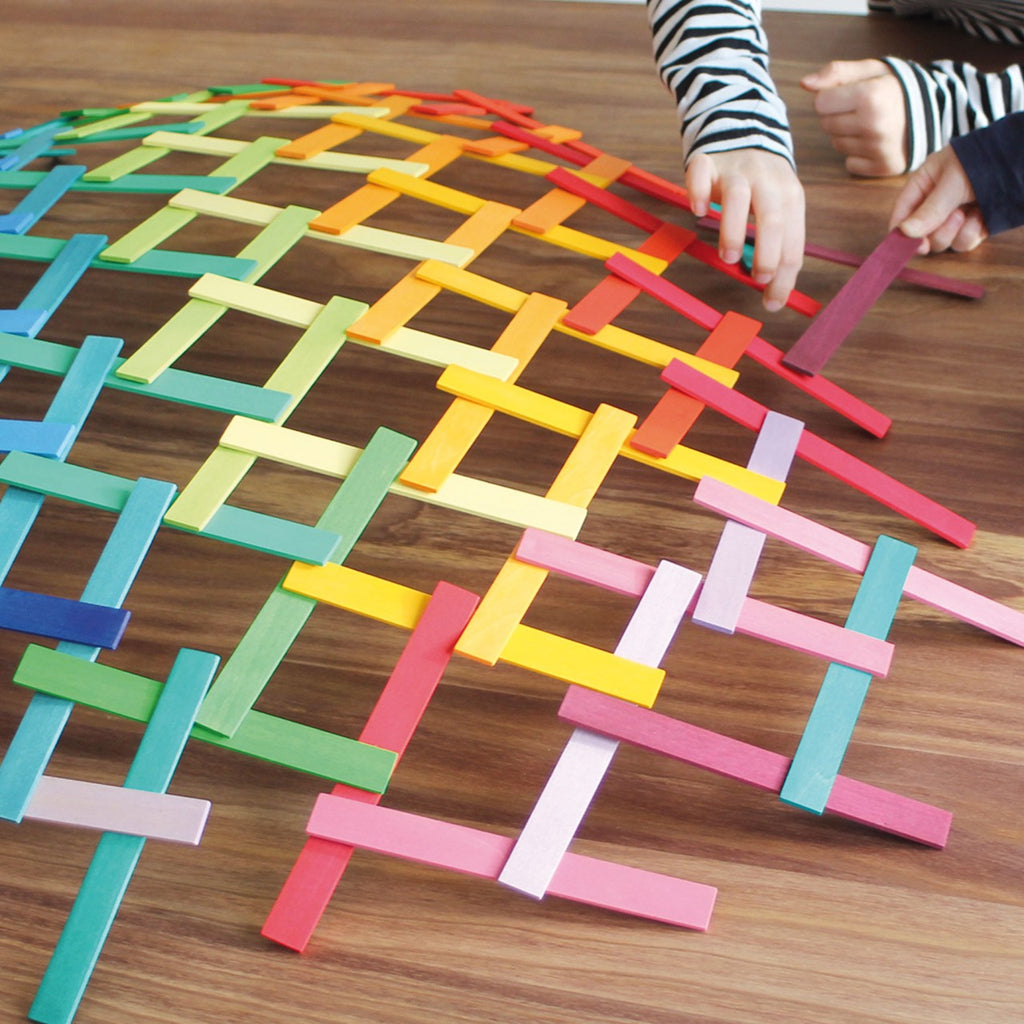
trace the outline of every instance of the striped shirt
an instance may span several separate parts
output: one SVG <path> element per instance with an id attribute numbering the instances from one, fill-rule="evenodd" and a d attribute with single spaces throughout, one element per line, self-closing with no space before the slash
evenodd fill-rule
<path id="1" fill-rule="evenodd" d="M 781 155 L 793 163 L 792 143 L 785 107 L 770 76 L 767 40 L 761 24 L 761 0 L 646 0 L 658 73 L 674 97 L 679 114 L 685 161 L 696 151 L 714 152 L 755 147 Z M 964 62 L 942 61 L 924 64 L 892 57 L 885 59 L 904 92 L 908 126 L 908 171 L 953 138 L 1024 108 L 1024 65 L 1016 64 L 999 73 L 984 74 Z M 1024 42 L 1024 4 L 1019 0 L 869 0 L 871 9 L 906 16 L 930 14 L 984 38 L 1002 42 Z"/>

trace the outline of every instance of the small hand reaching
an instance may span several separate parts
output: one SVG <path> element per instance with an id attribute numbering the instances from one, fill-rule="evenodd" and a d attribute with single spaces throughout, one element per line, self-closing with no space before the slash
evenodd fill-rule
<path id="1" fill-rule="evenodd" d="M 878 59 L 853 61 L 833 61 L 801 80 L 801 87 L 815 94 L 814 105 L 823 129 L 831 138 L 833 147 L 846 157 L 845 166 L 850 173 L 857 176 L 880 177 L 903 174 L 907 168 L 908 152 L 906 109 L 901 88 L 896 77 L 885 63 Z"/>
<path id="2" fill-rule="evenodd" d="M 713 153 L 698 152 L 690 158 L 686 172 L 686 184 L 693 212 L 698 216 L 705 216 L 711 202 L 720 203 L 719 254 L 726 263 L 739 263 L 746 240 L 748 220 L 752 212 L 755 225 L 753 279 L 764 288 L 764 307 L 771 312 L 781 309 L 788 300 L 803 262 L 805 223 L 804 192 L 795 171 L 785 158 L 760 149 L 742 149 Z"/>
<path id="3" fill-rule="evenodd" d="M 952 147 L 948 146 L 929 156 L 921 167 L 913 173 L 896 200 L 890 220 L 890 228 L 897 227 L 907 236 L 922 239 L 919 253 L 936 252 L 951 249 L 962 253 L 973 249 L 987 237 L 988 231 L 977 205 L 971 183 Z"/>

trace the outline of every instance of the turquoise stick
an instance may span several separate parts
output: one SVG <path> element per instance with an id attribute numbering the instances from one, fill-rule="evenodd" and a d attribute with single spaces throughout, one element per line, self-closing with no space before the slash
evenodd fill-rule
<path id="1" fill-rule="evenodd" d="M 293 401 L 292 395 L 286 392 L 170 368 L 151 383 L 134 382 L 117 376 L 116 369 L 125 361 L 118 356 L 104 384 L 113 389 L 225 413 L 229 415 L 241 415 L 267 422 L 276 422 Z M 65 375 L 76 358 L 78 349 L 36 338 L 24 338 L 0 332 L 0 363 L 50 374 Z"/>
<path id="2" fill-rule="evenodd" d="M 862 671 L 834 663 L 828 668 L 780 793 L 784 802 L 819 814 L 823 813 L 840 768 L 868 692 L 872 676 Z M 908 574 L 918 551 L 915 547 L 883 535 L 879 537 L 866 568 L 846 622 L 846 628 L 880 639 L 886 638 L 892 625 Z"/>
<path id="3" fill-rule="evenodd" d="M 107 237 L 103 235 L 78 234 L 71 238 L 19 305 L 19 311 L 40 311 L 41 316 L 30 331 L 9 331 L 16 334 L 25 333 L 33 338 L 45 324 L 84 274 L 93 260 L 107 243 Z M 5 329 L 5 319 L 7 311 L 0 311 L 0 330 Z"/>
<path id="4" fill-rule="evenodd" d="M 113 607 L 120 607 L 134 582 L 176 491 L 173 484 L 144 478 L 139 480 L 124 502 L 116 523 L 82 593 L 82 600 Z M 36 692 L 31 700 L 0 765 L 0 818 L 17 822 L 22 820 L 40 778 L 48 765 L 74 706 L 73 701 Z M 58 652 L 92 663 L 98 655 L 101 648 L 63 641 L 56 646 Z"/>
<path id="5" fill-rule="evenodd" d="M 73 425 L 73 437 L 77 437 L 100 392 L 122 344 L 121 340 L 90 335 L 83 344 L 56 393 L 44 420 Z M 0 500 L 0 583 L 5 579 L 27 534 L 35 520 L 42 505 L 43 497 L 37 494 L 21 492 L 16 488 L 9 488 Z M 4 462 L 20 453 L 11 453 Z"/>
<path id="6" fill-rule="evenodd" d="M 70 1024 L 82 999 L 146 842 L 143 837 L 106 833 L 101 838 L 27 1016 L 42 1024 Z M 193 726 L 195 716 L 218 663 L 216 655 L 183 649 L 175 661 L 125 781 L 125 787 L 154 792 L 166 792 Z"/>
<path id="7" fill-rule="evenodd" d="M 29 191 L 10 213 L 0 216 L 0 232 L 6 233 L 23 234 L 38 222 L 67 192 L 82 176 L 87 168 L 81 165 L 58 165 L 48 172 L 40 182 Z"/>

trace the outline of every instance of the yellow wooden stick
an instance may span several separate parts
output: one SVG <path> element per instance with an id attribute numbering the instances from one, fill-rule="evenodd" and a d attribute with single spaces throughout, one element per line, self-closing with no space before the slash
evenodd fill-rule
<path id="1" fill-rule="evenodd" d="M 469 401 L 456 398 L 414 455 L 400 478 L 402 484 L 428 491 L 436 491 L 457 468 L 492 416 L 493 410 Z M 491 350 L 517 359 L 516 369 L 505 379 L 511 381 L 517 379 L 566 310 L 566 302 L 536 293 L 527 297 Z"/>

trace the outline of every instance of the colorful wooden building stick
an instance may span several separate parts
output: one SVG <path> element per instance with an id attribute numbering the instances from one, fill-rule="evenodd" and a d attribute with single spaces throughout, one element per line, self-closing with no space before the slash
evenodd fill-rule
<path id="1" fill-rule="evenodd" d="M 881 295 L 920 246 L 920 239 L 910 238 L 894 228 L 879 244 L 829 303 L 814 319 L 810 325 L 783 357 L 784 365 L 799 372 L 811 375 L 819 373 L 846 338 Z"/>
<path id="2" fill-rule="evenodd" d="M 725 523 L 694 608 L 693 619 L 699 624 L 727 633 L 734 632 L 741 616 L 766 538 L 764 534 L 745 525 L 730 521 Z M 803 423 L 795 419 L 768 412 L 758 434 L 747 468 L 769 477 L 785 481 L 804 429 Z"/>
<path id="3" fill-rule="evenodd" d="M 617 741 L 578 728 L 570 737 L 520 833 L 497 879 L 502 883 L 538 899 L 546 893 L 611 763 L 618 746 Z M 700 581 L 699 574 L 663 561 L 655 571 L 616 648 L 616 655 L 656 667 L 660 665 L 671 645 Z"/>
<path id="4" fill-rule="evenodd" d="M 76 1013 L 145 844 L 145 837 L 106 832 L 101 838 L 29 1011 L 29 1019 L 44 1024 L 70 1024 Z M 125 780 L 125 787 L 162 793 L 168 788 L 192 728 L 194 717 L 215 670 L 217 658 L 211 654 L 183 649 L 178 655 Z"/>
<path id="5" fill-rule="evenodd" d="M 481 601 L 480 606 L 457 643 L 456 652 L 489 665 L 495 664 L 548 576 L 544 569 L 520 561 L 513 555 L 505 561 Z M 583 508 L 588 507 L 614 462 L 635 422 L 636 416 L 610 406 L 600 406 L 593 415 L 546 493 L 546 497 Z"/>
<path id="6" fill-rule="evenodd" d="M 797 451 L 798 456 L 873 498 L 894 511 L 916 522 L 959 547 L 968 547 L 975 532 L 975 524 L 839 448 L 815 434 L 805 430 L 801 436 Z M 661 374 L 664 380 L 750 429 L 759 429 L 767 412 L 766 407 L 732 389 L 724 388 L 681 363 L 674 363 Z"/>
<path id="7" fill-rule="evenodd" d="M 805 727 L 780 794 L 782 801 L 819 813 L 824 811 L 871 682 L 871 674 L 845 666 L 830 665 Z M 916 548 L 892 538 L 880 536 L 876 544 L 863 576 L 846 623 L 847 628 L 883 639 L 887 636 L 904 589 L 907 575 L 916 555 Z"/>
<path id="8" fill-rule="evenodd" d="M 763 790 L 779 793 L 792 760 L 784 756 L 601 694 L 574 687 L 567 692 L 558 714 L 567 722 L 751 785 Z M 947 843 L 952 820 L 951 812 L 840 775 L 833 785 L 826 808 L 826 812 L 935 848 L 943 848 Z"/>
<path id="9" fill-rule="evenodd" d="M 452 656 L 456 641 L 480 601 L 476 595 L 440 582 L 420 616 L 361 733 L 360 740 L 395 752 L 399 760 L 410 742 Z M 346 869 L 354 848 L 350 845 L 310 836 L 304 845 L 261 931 L 265 937 L 300 952 L 304 950 Z M 335 786 L 332 794 L 375 804 L 378 799 L 344 786 Z"/>

